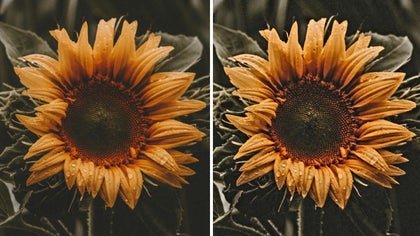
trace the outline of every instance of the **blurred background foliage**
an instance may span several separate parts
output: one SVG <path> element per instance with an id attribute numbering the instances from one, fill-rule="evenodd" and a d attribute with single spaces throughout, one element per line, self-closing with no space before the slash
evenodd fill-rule
<path id="1" fill-rule="evenodd" d="M 411 86 L 411 90 L 418 95 L 414 100 L 419 104 L 418 97 L 419 81 L 420 63 L 420 1 L 411 0 L 274 0 L 214 0 L 213 11 L 214 22 L 228 28 L 244 32 L 259 44 L 262 49 L 267 50 L 267 42 L 259 35 L 259 31 L 268 27 L 276 28 L 282 39 L 286 39 L 293 22 L 297 21 L 299 25 L 299 38 L 302 45 L 306 30 L 306 26 L 310 19 L 330 18 L 332 16 L 340 22 L 344 20 L 348 21 L 347 35 L 353 35 L 356 31 L 367 32 L 374 32 L 384 35 L 408 36 L 414 47 L 411 60 L 397 71 L 405 71 L 407 80 L 402 86 L 402 90 Z M 392 203 L 392 212 L 384 212 L 384 214 L 394 214 L 391 231 L 396 232 L 401 235 L 420 235 L 420 204 L 418 198 L 420 194 L 420 138 L 416 137 L 409 145 L 405 146 L 404 155 L 408 157 L 410 161 L 399 166 L 408 173 L 398 178 L 400 185 L 395 185 L 390 197 Z M 279 202 L 285 196 L 282 191 L 272 200 L 273 194 L 266 193 L 269 189 L 261 190 L 261 195 L 272 197 L 267 199 L 261 198 L 259 204 L 251 205 L 259 199 L 246 190 L 243 194 L 244 201 L 236 198 L 226 189 L 224 193 L 229 202 L 237 207 L 232 209 L 228 217 L 219 218 L 224 226 L 233 228 L 237 222 L 247 223 L 248 228 L 242 228 L 242 234 L 231 231 L 232 235 L 260 235 L 253 230 L 265 228 L 250 211 L 262 212 L 265 205 L 274 211 L 279 206 L 270 202 Z M 241 134 L 237 133 L 231 137 L 227 136 L 223 122 L 217 123 L 217 119 L 222 118 L 224 111 L 219 107 L 232 108 L 231 112 L 240 112 L 235 110 L 239 100 L 228 95 L 233 89 L 226 89 L 232 86 L 224 72 L 222 64 L 215 55 L 213 62 L 213 71 L 216 95 L 215 100 L 215 114 L 214 145 L 217 155 L 223 156 L 232 155 L 226 150 L 218 149 L 222 144 L 227 143 L 226 149 L 235 148 L 233 144 L 241 142 Z M 335 235 L 339 232 L 357 232 L 351 223 L 338 219 L 343 215 L 335 209 L 329 209 L 320 210 L 305 212 L 310 224 L 303 228 L 299 235 Z M 349 203 L 347 211 L 352 215 L 360 218 L 354 221 L 362 222 L 371 214 L 377 214 L 375 205 L 382 201 L 380 196 L 372 196 L 367 202 L 357 205 Z M 224 172 L 218 172 L 224 168 L 232 168 L 231 159 L 225 158 L 219 163 L 215 153 L 215 167 L 220 168 L 215 174 L 215 182 L 222 181 L 231 178 L 236 179 L 235 174 L 228 173 L 234 169 Z M 278 218 L 286 219 L 284 225 L 285 232 L 273 225 L 269 226 L 275 236 L 281 231 L 286 235 L 293 235 L 293 231 L 286 230 L 297 226 L 290 219 L 296 218 L 295 209 L 285 215 L 279 215 Z M 219 192 L 214 192 L 214 207 L 213 216 L 217 218 L 225 213 L 227 205 L 223 195 L 219 197 Z M 412 125 L 418 129 L 420 110 L 418 106 L 407 115 L 414 121 Z M 236 208 L 241 208 L 249 213 L 246 221 Z M 260 179 L 260 186 L 270 182 L 271 177 L 267 175 L 266 179 Z M 363 229 L 367 225 L 357 225 Z M 252 206 L 259 208 L 251 210 Z M 307 200 L 304 205 L 309 205 Z"/>
<path id="2" fill-rule="evenodd" d="M 66 28 L 73 40 L 84 21 L 88 21 L 90 38 L 92 42 L 96 26 L 100 19 L 118 18 L 122 16 L 129 21 L 137 20 L 139 24 L 138 35 L 143 34 L 147 31 L 168 33 L 172 35 L 178 35 L 197 36 L 203 45 L 203 51 L 200 61 L 187 71 L 196 72 L 196 78 L 201 78 L 194 86 L 200 87 L 207 86 L 203 91 L 208 93 L 209 79 L 209 62 L 210 24 L 209 20 L 210 8 L 210 2 L 199 0 L 179 0 L 175 1 L 161 0 L 143 0 L 139 1 L 133 0 L 41 0 L 0 0 L 0 21 L 35 33 L 47 42 L 54 51 L 57 46 L 56 41 L 50 36 L 49 31 L 58 28 Z M 181 211 L 183 215 L 183 223 L 181 231 L 187 233 L 186 235 L 207 235 L 210 229 L 209 218 L 210 212 L 209 201 L 209 142 L 207 137 L 200 145 L 196 145 L 195 155 L 200 161 L 189 166 L 196 171 L 196 175 L 187 179 L 191 184 L 184 186 L 180 201 L 184 207 Z M 12 70 L 0 70 L 1 82 L 6 81 L 11 85 L 20 86 L 18 81 Z M 136 225 L 135 221 L 129 220 L 124 222 L 124 216 L 114 216 L 115 223 L 121 223 L 123 227 L 130 231 L 130 224 Z M 207 109 L 200 117 L 207 117 L 198 122 L 208 128 L 208 118 L 209 114 Z M 8 142 L 4 134 L 0 136 L 0 153 Z M 193 91 L 188 91 L 189 95 L 208 101 L 210 97 L 197 94 Z M 0 59 L 3 68 L 12 64 L 3 55 Z M 165 196 L 156 196 L 164 201 L 157 207 L 165 208 Z M 7 194 L 1 195 L 4 187 L 0 191 L 0 200 L 6 201 Z M 55 209 L 42 209 L 51 212 Z M 4 133 L 4 127 L 1 127 L 1 132 Z M 117 235 L 124 232 L 113 232 Z M 147 210 L 153 212 L 153 207 Z M 194 115 L 188 119 L 194 119 Z M 33 233 L 37 234 L 36 229 Z"/>

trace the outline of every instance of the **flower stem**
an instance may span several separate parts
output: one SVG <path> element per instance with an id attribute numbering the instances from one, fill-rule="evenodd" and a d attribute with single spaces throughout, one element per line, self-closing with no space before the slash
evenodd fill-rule
<path id="1" fill-rule="evenodd" d="M 113 210 L 110 208 L 105 207 L 103 202 L 97 199 L 94 199 L 91 203 L 89 209 L 88 222 L 88 235 L 90 236 L 103 235 L 107 235 L 112 236 L 113 234 Z"/>

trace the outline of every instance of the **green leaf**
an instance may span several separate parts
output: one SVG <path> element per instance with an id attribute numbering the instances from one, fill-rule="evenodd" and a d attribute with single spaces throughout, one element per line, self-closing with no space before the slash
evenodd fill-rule
<path id="1" fill-rule="evenodd" d="M 49 46 L 45 41 L 32 32 L 20 29 L 10 25 L 0 22 L 0 41 L 6 49 L 7 56 L 14 66 L 23 65 L 23 63 L 17 58 L 27 55 L 37 53 L 47 55 L 51 57 L 56 58 L 56 54 Z"/>
<path id="2" fill-rule="evenodd" d="M 185 71 L 195 64 L 200 60 L 202 53 L 203 49 L 203 45 L 197 37 L 190 37 L 183 35 L 172 35 L 165 33 L 157 33 L 157 35 L 161 35 L 162 37 L 160 45 L 163 46 L 173 46 L 174 50 L 170 53 L 168 58 L 165 59 L 157 65 L 155 71 L 163 72 L 168 71 L 177 71 L 181 72 Z"/>
<path id="3" fill-rule="evenodd" d="M 266 54 L 259 46 L 256 41 L 251 38 L 244 33 L 237 30 L 233 30 L 217 24 L 214 24 L 213 28 L 214 30 L 214 44 L 217 56 L 221 62 L 225 66 L 231 66 L 236 65 L 227 58 L 237 55 L 242 54 L 252 54 L 260 56 L 266 58 Z"/>
<path id="4" fill-rule="evenodd" d="M 412 54 L 413 46 L 408 37 L 400 37 L 393 35 L 382 35 L 375 33 L 367 33 L 368 36 L 369 34 L 372 38 L 370 45 L 373 46 L 383 46 L 384 50 L 379 54 L 378 58 L 374 60 L 366 66 L 366 71 L 395 71 L 409 61 Z"/>

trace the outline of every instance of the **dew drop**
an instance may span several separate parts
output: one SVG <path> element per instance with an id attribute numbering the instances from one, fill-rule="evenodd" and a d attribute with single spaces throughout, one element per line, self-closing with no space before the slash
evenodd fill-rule
<path id="1" fill-rule="evenodd" d="M 72 162 L 71 167 L 75 168 L 77 166 L 75 165 L 77 164 L 73 163 Z"/>
<path id="2" fill-rule="evenodd" d="M 279 172 L 275 172 L 277 173 L 275 174 L 277 178 L 281 176 Z"/>
<path id="3" fill-rule="evenodd" d="M 300 171 L 299 174 L 301 177 L 303 175 L 303 171 Z"/>
<path id="4" fill-rule="evenodd" d="M 93 171 L 90 171 L 89 174 L 91 177 L 93 175 Z"/>
<path id="5" fill-rule="evenodd" d="M 66 173 L 66 175 L 65 173 L 66 177 L 70 177 L 70 173 Z"/>
<path id="6" fill-rule="evenodd" d="M 285 165 L 287 164 L 283 163 L 280 165 L 284 168 L 287 166 Z"/>
<path id="7" fill-rule="evenodd" d="M 342 173 L 339 173 L 338 176 L 339 179 L 342 179 L 343 177 Z"/>
<path id="8" fill-rule="evenodd" d="M 129 180 L 130 179 L 134 178 L 133 177 L 133 176 L 130 172 L 128 175 Z"/>

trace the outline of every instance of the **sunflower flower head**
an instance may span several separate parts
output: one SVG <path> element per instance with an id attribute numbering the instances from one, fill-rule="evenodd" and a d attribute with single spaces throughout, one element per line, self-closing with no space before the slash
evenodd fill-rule
<path id="1" fill-rule="evenodd" d="M 304 198 L 309 194 L 318 207 L 323 207 L 328 195 L 343 210 L 352 192 L 354 178 L 361 178 L 386 188 L 391 188 L 391 184 L 396 184 L 395 176 L 404 175 L 404 171 L 394 165 L 408 160 L 386 149 L 411 139 L 415 135 L 403 126 L 383 119 L 415 108 L 415 103 L 407 100 L 390 99 L 405 77 L 405 73 L 393 72 L 366 72 L 366 65 L 384 49 L 380 46 L 369 46 L 372 37 L 361 33 L 348 48 L 345 41 L 347 22 L 333 22 L 330 35 L 325 35 L 326 19 L 309 22 L 303 47 L 299 44 L 297 23 L 293 24 L 287 42 L 281 40 L 275 29 L 268 29 L 259 32 L 268 41 L 268 60 L 255 55 L 245 54 L 235 56 L 231 59 L 240 63 L 241 67 L 226 67 L 225 71 L 233 85 L 238 88 L 233 94 L 250 101 L 250 105 L 245 108 L 246 116 L 226 115 L 227 119 L 239 130 L 250 137 L 240 148 L 233 159 L 251 156 L 240 168 L 241 174 L 235 183 L 240 186 L 273 171 L 278 189 L 287 188 L 291 194 L 298 193 Z"/>
<path id="2" fill-rule="evenodd" d="M 155 65 L 170 54 L 172 46 L 160 46 L 161 37 L 150 33 L 144 43 L 137 48 L 135 40 L 138 22 L 123 22 L 121 32 L 117 37 L 115 27 L 116 19 L 99 22 L 93 47 L 88 43 L 88 25 L 84 23 L 76 41 L 71 40 L 65 29 L 54 30 L 49 33 L 58 41 L 58 59 L 39 54 L 28 55 L 22 58 L 35 66 L 30 67 L 14 68 L 20 80 L 27 88 L 25 94 L 42 102 L 35 108 L 36 116 L 17 115 L 18 120 L 28 129 L 39 137 L 24 156 L 25 161 L 35 159 L 34 163 L 30 168 L 31 174 L 27 180 L 27 185 L 32 185 L 59 173 L 63 173 L 68 190 L 76 186 L 81 194 L 88 193 L 94 198 L 99 194 L 108 207 L 113 207 L 118 194 L 131 209 L 135 207 L 142 191 L 144 178 L 148 177 L 177 188 L 187 183 L 184 177 L 193 175 L 194 171 L 184 165 L 198 160 L 191 155 L 177 150 L 178 147 L 190 144 L 201 140 L 204 134 L 193 126 L 173 119 L 205 108 L 205 103 L 197 100 L 180 99 L 191 83 L 195 75 L 187 72 L 154 72 Z"/>

